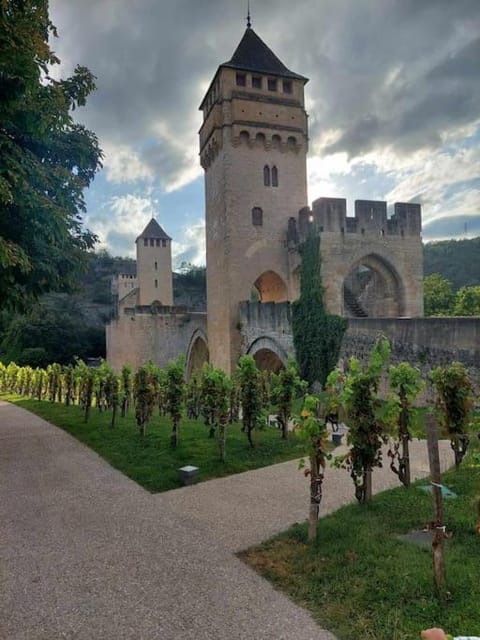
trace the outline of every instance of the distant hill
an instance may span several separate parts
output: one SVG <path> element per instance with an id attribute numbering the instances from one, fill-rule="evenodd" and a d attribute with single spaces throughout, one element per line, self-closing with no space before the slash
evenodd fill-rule
<path id="1" fill-rule="evenodd" d="M 455 291 L 464 286 L 473 286 L 480 285 L 480 237 L 471 239 L 439 241 L 428 243 L 424 245 L 424 272 L 425 276 L 435 273 L 441 274 L 451 282 Z"/>

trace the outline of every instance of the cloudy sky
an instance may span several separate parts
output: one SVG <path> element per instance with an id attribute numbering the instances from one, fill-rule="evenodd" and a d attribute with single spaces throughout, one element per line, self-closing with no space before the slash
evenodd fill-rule
<path id="1" fill-rule="evenodd" d="M 356 198 L 422 202 L 425 240 L 480 236 L 480 0 L 298 0 L 251 0 L 253 28 L 289 68 L 310 78 L 306 88 L 307 110 L 310 118 L 309 201 L 321 196 L 347 197 L 350 211 Z M 97 77 L 98 90 L 76 117 L 97 133 L 105 153 L 104 168 L 87 193 L 87 224 L 114 255 L 132 255 L 135 238 L 153 214 L 175 240 L 174 251 L 177 266 L 183 260 L 204 264 L 204 200 L 202 171 L 199 165 L 197 132 L 201 122 L 198 106 L 219 64 L 229 60 L 244 32 L 247 0 L 52 0 L 50 14 L 61 36 L 51 44 L 62 60 L 61 75 L 67 75 L 77 63 L 88 66 Z"/>

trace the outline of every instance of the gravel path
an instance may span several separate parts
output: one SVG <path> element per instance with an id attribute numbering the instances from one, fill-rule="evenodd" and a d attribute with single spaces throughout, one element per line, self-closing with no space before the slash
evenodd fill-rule
<path id="1" fill-rule="evenodd" d="M 0 639 L 5 640 L 154 640 L 334 640 L 332 635 L 318 627 L 307 612 L 297 606 L 241 562 L 231 553 L 260 541 L 307 516 L 307 484 L 294 461 L 157 495 L 150 495 L 68 434 L 22 409 L 0 402 Z M 322 514 L 350 501 L 352 492 L 348 475 L 329 469 Z M 416 474 L 426 474 L 427 466 L 424 445 L 415 443 L 412 457 Z M 375 474 L 377 490 L 395 484 L 393 474 L 382 471 Z M 443 464 L 452 463 L 447 446 L 442 447 Z"/>

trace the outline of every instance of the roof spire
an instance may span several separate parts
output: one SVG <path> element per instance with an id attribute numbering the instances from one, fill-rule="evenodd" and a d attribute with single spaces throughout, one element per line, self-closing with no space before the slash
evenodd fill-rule
<path id="1" fill-rule="evenodd" d="M 250 6 L 250 0 L 248 0 L 247 20 L 247 28 L 250 29 L 252 25 L 251 24 Z"/>

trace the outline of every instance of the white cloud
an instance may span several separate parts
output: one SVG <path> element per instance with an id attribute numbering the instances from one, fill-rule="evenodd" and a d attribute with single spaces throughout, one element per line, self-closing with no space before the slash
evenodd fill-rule
<path id="1" fill-rule="evenodd" d="M 205 237 L 205 222 L 199 219 L 196 223 L 188 225 L 182 229 L 178 241 L 172 241 L 172 252 L 174 268 L 178 268 L 182 262 L 188 262 L 198 266 L 204 265 L 206 261 L 205 256 L 206 252 Z"/>
<path id="2" fill-rule="evenodd" d="M 154 177 L 154 171 L 140 158 L 139 154 L 127 145 L 117 145 L 110 143 L 104 145 L 105 158 L 104 165 L 106 176 L 108 181 L 116 184 L 123 183 L 141 181 L 152 181 Z"/>

